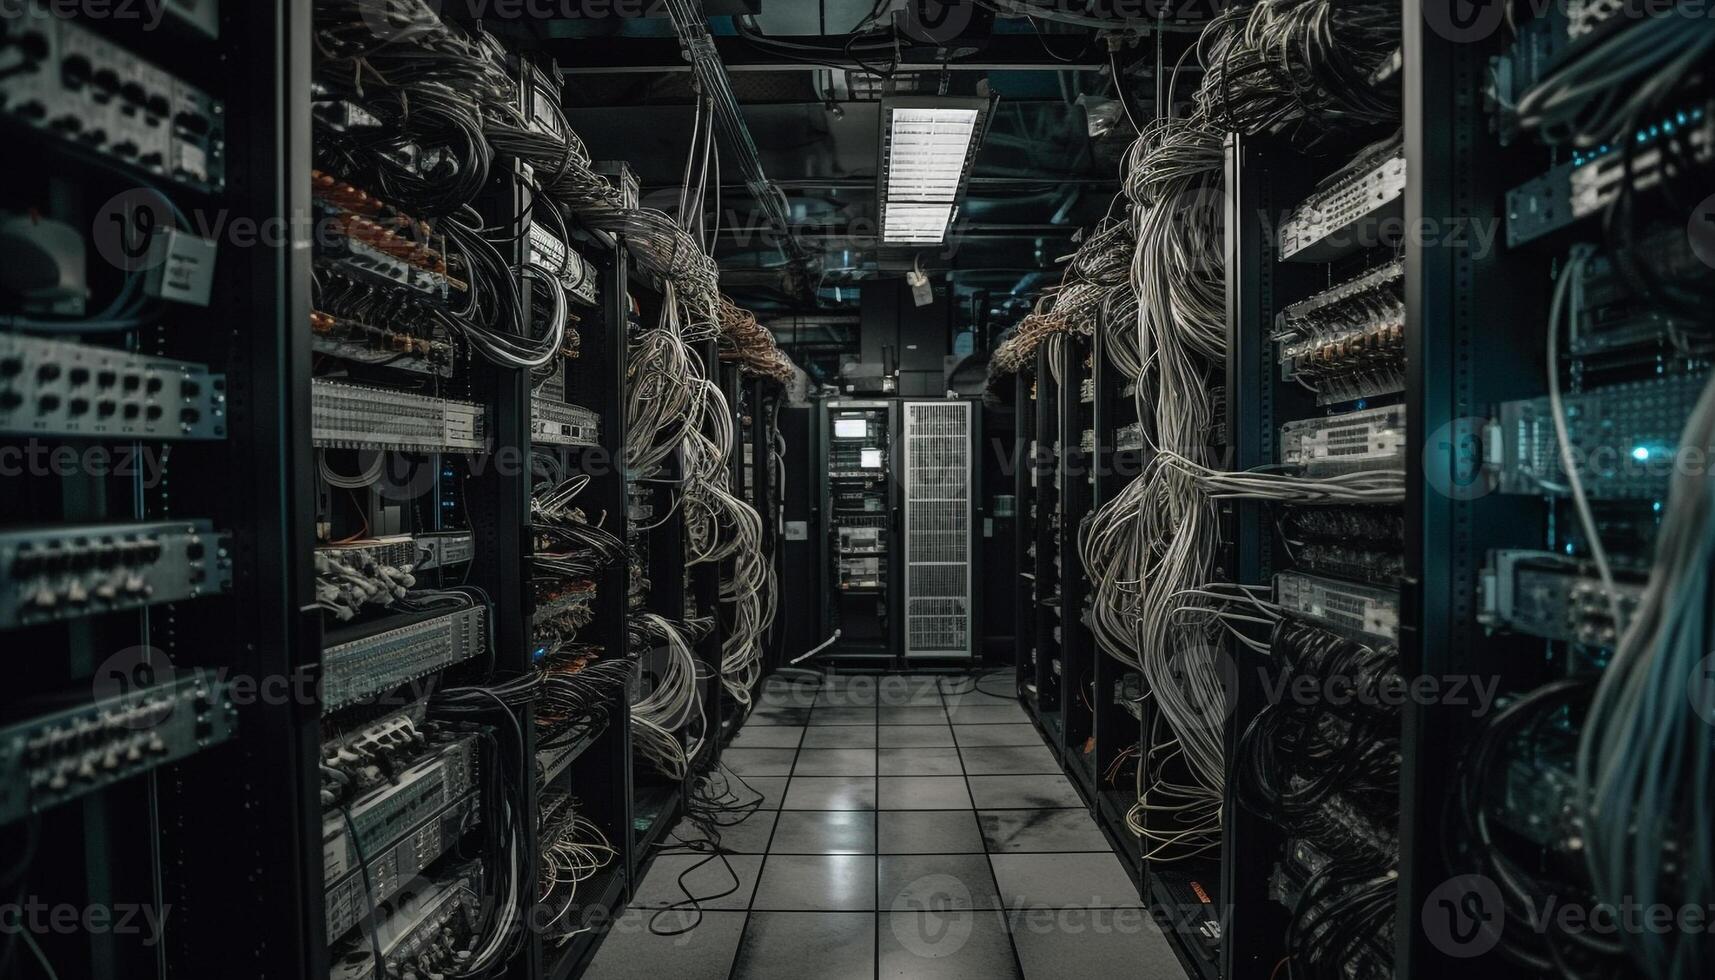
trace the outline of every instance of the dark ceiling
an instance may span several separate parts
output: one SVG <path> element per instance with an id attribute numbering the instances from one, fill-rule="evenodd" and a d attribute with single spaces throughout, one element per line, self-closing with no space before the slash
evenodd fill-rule
<path id="1" fill-rule="evenodd" d="M 1114 98 L 1108 41 L 1091 28 L 979 10 L 961 36 L 923 44 L 885 13 L 868 23 L 856 45 L 850 32 L 890 0 L 750 0 L 755 17 L 715 16 L 716 3 L 705 0 L 712 33 L 768 178 L 786 193 L 794 234 L 811 259 L 798 278 L 740 178 L 738 161 L 723 151 L 719 254 L 725 290 L 763 316 L 857 311 L 856 285 L 880 276 L 900 276 L 916 261 L 955 295 L 964 329 L 1010 325 L 1040 289 L 1059 280 L 1057 260 L 1074 251 L 1076 234 L 1106 214 L 1117 191 L 1121 158 L 1135 134 Z M 625 159 L 637 170 L 648 202 L 670 212 L 676 207 L 694 119 L 693 77 L 666 17 L 605 17 L 555 19 L 530 30 L 565 75 L 566 115 L 596 159 Z M 981 94 L 998 99 L 954 230 L 945 244 L 911 251 L 879 247 L 876 218 L 880 93 L 885 83 L 899 93 Z M 1128 37 L 1118 55 L 1134 115 L 1153 114 L 1153 41 Z"/>

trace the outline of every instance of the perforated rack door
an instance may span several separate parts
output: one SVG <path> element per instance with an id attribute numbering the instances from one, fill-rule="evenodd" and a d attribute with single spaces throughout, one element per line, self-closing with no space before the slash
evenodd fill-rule
<path id="1" fill-rule="evenodd" d="M 972 652 L 972 550 L 973 492 L 972 404 L 964 401 L 904 402 L 903 444 L 905 578 L 904 583 L 905 656 L 923 657 L 971 656 Z"/>

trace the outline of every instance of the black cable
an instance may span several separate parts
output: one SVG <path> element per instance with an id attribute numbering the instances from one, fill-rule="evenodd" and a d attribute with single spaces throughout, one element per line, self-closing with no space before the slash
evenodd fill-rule
<path id="1" fill-rule="evenodd" d="M 370 906 L 368 936 L 375 965 L 375 977 L 379 980 L 389 974 L 379 941 L 379 906 L 376 898 L 373 878 L 367 856 L 348 806 L 342 805 L 340 810 L 359 863 L 367 901 Z"/>

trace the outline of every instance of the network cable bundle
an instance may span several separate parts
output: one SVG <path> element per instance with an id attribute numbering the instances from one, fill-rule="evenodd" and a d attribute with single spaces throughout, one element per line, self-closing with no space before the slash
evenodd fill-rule
<path id="1" fill-rule="evenodd" d="M 636 670 L 625 628 L 603 603 L 628 552 L 623 512 L 607 503 L 609 479 L 587 465 L 610 442 L 596 405 L 603 358 L 624 341 L 625 326 L 605 322 L 609 287 L 598 256 L 614 244 L 592 232 L 563 190 L 589 158 L 562 115 L 550 72 L 473 24 L 457 22 L 418 0 L 317 0 L 314 199 L 322 226 L 315 257 L 316 443 L 321 459 L 318 584 L 326 610 L 341 624 L 325 654 L 391 672 L 347 686 L 328 728 L 332 740 L 400 696 L 437 727 L 470 742 L 473 801 L 447 795 L 400 827 L 432 817 L 447 824 L 445 857 L 415 838 L 410 869 L 363 868 L 368 887 L 351 901 L 356 931 L 328 932 L 342 970 L 383 978 L 408 967 L 453 976 L 499 976 L 532 944 L 523 922 L 550 922 L 542 941 L 563 946 L 610 909 L 620 886 L 617 814 L 584 814 L 566 791 L 590 773 Z M 425 919 L 385 894 L 413 880 L 412 889 L 454 905 Z M 420 931 L 450 920 L 462 926 L 420 963 Z M 391 854 L 379 838 L 357 864 Z M 379 661 L 356 645 L 385 646 L 394 656 Z"/>
<path id="2" fill-rule="evenodd" d="M 660 287 L 651 298 L 655 322 L 638 321 L 630 338 L 624 466 L 639 505 L 653 515 L 649 548 L 684 558 L 676 563 L 694 574 L 705 565 L 718 575 L 718 593 L 709 608 L 670 609 L 655 603 L 650 614 L 632 625 L 644 638 L 658 686 L 633 704 L 634 736 L 644 757 L 670 778 L 682 779 L 707 731 L 682 731 L 694 715 L 707 721 L 690 642 L 675 622 L 687 624 L 713 617 L 720 619 L 718 669 L 721 689 L 740 713 L 748 707 L 761 674 L 761 639 L 773 617 L 772 567 L 762 552 L 762 522 L 754 507 L 734 492 L 730 462 L 737 449 L 733 408 L 716 379 L 721 335 L 746 360 L 778 376 L 787 369 L 777 356 L 757 345 L 765 338 L 749 330 L 747 315 L 720 296 L 711 250 L 715 229 L 704 222 L 715 135 L 715 105 L 704 100 L 698 106 L 677 218 L 649 209 L 628 208 L 611 184 L 560 149 L 527 147 L 523 153 L 546 153 L 564 176 L 542 190 L 596 228 L 623 236 L 639 265 Z M 677 20 L 701 20 L 675 9 Z"/>
<path id="3" fill-rule="evenodd" d="M 446 273 L 429 293 L 431 332 L 416 339 L 453 344 L 471 365 L 467 375 L 487 377 L 477 359 L 530 374 L 532 431 L 539 445 L 574 448 L 601 440 L 600 420 L 575 403 L 575 366 L 592 354 L 574 326 L 591 300 L 584 261 L 572 246 L 585 232 L 618 237 L 643 276 L 653 282 L 649 320 L 608 325 L 601 346 L 625 342 L 628 374 L 623 467 L 662 532 L 647 536 L 651 555 L 694 570 L 706 566 L 718 576 L 718 592 L 704 609 L 655 609 L 630 623 L 644 643 L 628 644 L 624 658 L 641 658 L 637 686 L 652 688 L 633 705 L 633 736 L 644 756 L 681 778 L 707 734 L 691 721 L 706 714 L 693 643 L 718 634 L 720 688 L 743 711 L 760 676 L 761 638 L 772 620 L 774 587 L 757 510 L 733 491 L 729 461 L 736 452 L 733 409 L 716 380 L 719 340 L 752 371 L 783 378 L 790 367 L 753 320 L 721 297 L 711 251 L 715 229 L 704 219 L 716 128 L 713 101 L 699 105 L 677 216 L 639 206 L 601 172 L 561 113 L 553 86 L 539 84 L 541 71 L 512 57 L 494 37 L 444 19 L 421 0 L 323 0 L 316 6 L 323 73 L 316 100 L 328 170 L 362 172 L 395 219 L 384 225 L 409 241 L 409 247 L 383 238 L 381 254 L 405 253 Z M 552 662 L 572 652 L 592 622 L 595 575 L 639 537 L 601 532 L 601 521 L 573 502 L 581 489 L 573 478 L 544 486 L 534 505 L 536 609 L 531 648 Z M 430 468 L 441 508 L 433 519 L 473 518 L 456 459 L 448 467 L 444 458 Z M 521 234 L 512 213 L 494 205 L 519 198 L 530 200 L 529 234 Z M 676 23 L 699 24 L 707 19 L 692 3 L 670 4 Z M 449 380 L 456 394 L 470 391 L 456 369 Z M 551 472 L 563 468 L 563 456 L 542 461 Z"/>
<path id="4" fill-rule="evenodd" d="M 1292 910 L 1286 945 L 1297 976 L 1390 978 L 1398 861 L 1399 709 L 1383 693 L 1402 684 L 1396 650 L 1285 615 L 1273 626 L 1269 649 L 1287 686 L 1317 695 L 1270 702 L 1251 720 L 1235 749 L 1238 801 L 1272 820 L 1287 837 L 1286 855 L 1270 878 L 1270 894 Z"/>
<path id="5" fill-rule="evenodd" d="M 1403 575 L 1407 416 L 1399 403 L 1406 383 L 1403 268 L 1388 221 L 1400 214 L 1407 177 L 1400 138 L 1399 6 L 1385 3 L 1293 8 L 1268 3 L 1216 19 L 1198 47 L 1205 73 L 1194 102 L 1213 125 L 1250 137 L 1311 146 L 1318 155 L 1298 180 L 1281 179 L 1278 186 L 1306 191 L 1300 199 L 1271 201 L 1283 210 L 1258 259 L 1274 272 L 1275 323 L 1246 326 L 1266 336 L 1280 385 L 1271 404 L 1277 432 L 1267 445 L 1245 450 L 1254 468 L 1225 473 L 1168 459 L 1213 500 L 1243 502 L 1277 540 L 1270 580 L 1191 587 L 1205 613 L 1231 632 L 1236 669 L 1265 669 L 1271 684 L 1376 693 L 1398 680 L 1399 585 Z M 1367 710 L 1353 715 L 1348 701 L 1274 694 L 1249 718 L 1237 750 L 1237 805 L 1276 828 L 1269 896 L 1287 911 L 1278 960 L 1295 977 L 1383 977 L 1395 975 L 1394 925 L 1401 715 L 1383 699 L 1358 697 Z"/>
<path id="6" fill-rule="evenodd" d="M 637 755 L 663 776 L 681 782 L 687 780 L 710 735 L 707 705 L 700 682 L 707 674 L 700 674 L 699 662 L 693 650 L 694 637 L 688 623 L 676 623 L 652 612 L 633 619 L 630 643 L 645 657 L 647 675 L 634 685 L 631 704 L 632 739 Z"/>
<path id="7" fill-rule="evenodd" d="M 1215 891 L 1224 817 L 1231 806 L 1227 749 L 1233 665 L 1275 656 L 1266 631 L 1287 620 L 1325 632 L 1328 642 L 1391 650 L 1399 622 L 1398 599 L 1386 586 L 1403 575 L 1399 508 L 1405 499 L 1405 419 L 1395 405 L 1405 387 L 1403 269 L 1385 221 L 1399 210 L 1405 180 L 1400 143 L 1400 6 L 1382 3 L 1244 4 L 1216 15 L 1177 61 L 1163 51 L 1156 118 L 1141 126 L 1122 170 L 1124 220 L 1105 223 L 1087 237 L 1057 295 L 1024 322 L 994 356 L 994 372 L 1028 371 L 1039 347 L 1037 387 L 1070 385 L 1083 352 L 1076 333 L 1099 333 L 1091 366 L 1098 423 L 1070 397 L 1038 416 L 1056 424 L 1057 448 L 1036 432 L 1038 458 L 1064 457 L 1087 431 L 1097 452 L 1139 461 L 1111 483 L 1098 474 L 1093 509 L 1077 526 L 1082 583 L 1042 553 L 1053 537 L 1035 540 L 1035 590 L 1053 608 L 1084 591 L 1085 608 L 1055 612 L 1061 627 L 1036 634 L 1059 644 L 1081 622 L 1120 671 L 1063 677 L 1069 734 L 1075 703 L 1108 698 L 1143 722 L 1137 745 L 1098 751 L 1108 784 L 1129 769 L 1134 782 L 1128 818 L 1151 887 L 1191 898 Z M 1284 202 L 1262 262 L 1299 264 L 1328 286 L 1283 300 L 1273 324 L 1230 324 L 1229 141 L 1233 136 L 1313 149 L 1323 170 L 1300 201 Z M 1340 878 L 1319 877 L 1307 903 L 1298 888 L 1277 897 L 1305 913 L 1304 931 L 1271 938 L 1308 975 L 1388 975 L 1393 949 L 1384 939 L 1353 960 L 1348 938 L 1391 918 L 1389 892 L 1343 868 Z M 1230 330 L 1261 330 L 1272 342 L 1276 379 L 1293 387 L 1276 402 L 1277 426 L 1260 458 L 1235 471 L 1231 407 L 1258 383 L 1242 370 L 1229 374 Z M 1285 567 L 1266 580 L 1231 580 L 1236 516 L 1250 509 L 1278 534 Z M 1069 472 L 1036 475 L 1039 519 L 1085 500 Z M 1392 874 L 1392 833 L 1377 833 L 1367 869 L 1375 879 Z M 1219 922 L 1197 924 L 1193 944 L 1213 965 L 1224 939 Z M 1340 805 L 1378 828 L 1397 818 L 1367 796 Z M 1397 763 L 1375 770 L 1379 797 L 1397 799 Z M 1199 80 L 1186 103 L 1175 98 L 1182 75 Z M 1117 409 L 1106 401 L 1118 389 L 1130 404 Z M 1309 274 L 1284 272 L 1280 281 L 1313 281 Z M 1377 736 L 1397 744 L 1397 721 Z M 1309 827 L 1298 826 L 1300 841 L 1314 850 Z M 1281 835 L 1280 867 L 1292 863 Z"/>
<path id="8" fill-rule="evenodd" d="M 1493 75 L 1485 107 L 1492 141 L 1510 164 L 1504 258 L 1528 291 L 1535 375 L 1488 407 L 1480 506 L 1519 506 L 1518 533 L 1491 544 L 1484 559 L 1480 619 L 1500 651 L 1527 651 L 1542 669 L 1507 673 L 1501 710 L 1472 726 L 1449 812 L 1448 866 L 1495 881 L 1505 914 L 1518 914 L 1547 895 L 1588 910 L 1680 909 L 1707 906 L 1715 868 L 1702 775 L 1710 765 L 1708 652 L 1710 545 L 1707 461 L 1715 436 L 1715 392 L 1708 367 L 1713 329 L 1705 236 L 1697 225 L 1712 174 L 1710 58 L 1715 28 L 1686 9 L 1572 4 L 1509 25 L 1489 51 Z M 1626 925 L 1596 935 L 1557 920 L 1536 931 L 1506 931 L 1494 938 L 1494 960 L 1527 975 L 1692 977 L 1701 974 L 1714 948 L 1704 930 Z"/>
<path id="9" fill-rule="evenodd" d="M 597 525 L 573 503 L 591 482 L 589 477 L 580 475 L 559 483 L 542 482 L 532 500 L 532 526 L 535 539 L 532 561 L 535 598 L 532 655 L 537 661 L 559 654 L 568 644 L 576 640 L 579 629 L 593 618 L 592 602 L 596 591 L 595 576 L 602 568 L 620 560 L 625 554 L 626 543 Z"/>
<path id="10" fill-rule="evenodd" d="M 592 879 L 619 855 L 600 827 L 581 814 L 579 801 L 563 793 L 556 792 L 543 794 L 541 828 L 538 895 L 541 901 L 551 906 L 558 897 L 557 911 L 544 927 L 544 933 L 563 944 L 576 932 L 576 926 L 566 922 L 567 915 L 575 908 L 578 886 Z"/>

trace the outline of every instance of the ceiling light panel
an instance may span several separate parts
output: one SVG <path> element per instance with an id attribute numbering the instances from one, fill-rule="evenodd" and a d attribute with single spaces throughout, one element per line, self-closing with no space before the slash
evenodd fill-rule
<path id="1" fill-rule="evenodd" d="M 889 201 L 886 206 L 884 217 L 885 241 L 900 243 L 939 243 L 944 240 L 947 230 L 951 223 L 954 205 L 950 204 L 903 203 Z"/>
<path id="2" fill-rule="evenodd" d="M 986 100 L 925 97 L 890 100 L 883 108 L 884 121 L 881 196 L 883 203 L 883 242 L 900 244 L 937 243 L 944 240 L 960 195 L 981 129 Z"/>

